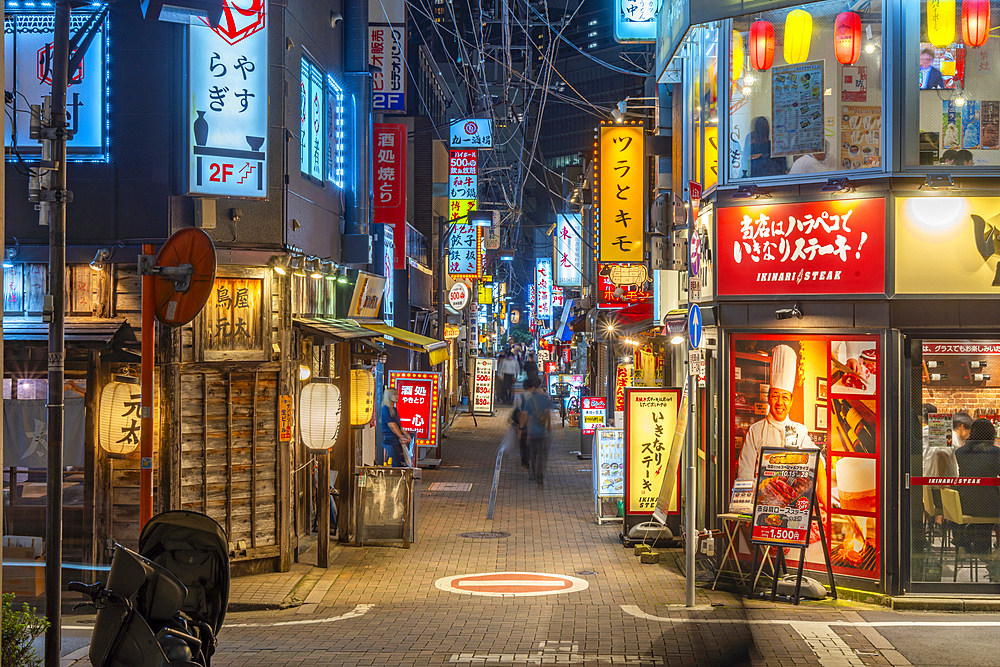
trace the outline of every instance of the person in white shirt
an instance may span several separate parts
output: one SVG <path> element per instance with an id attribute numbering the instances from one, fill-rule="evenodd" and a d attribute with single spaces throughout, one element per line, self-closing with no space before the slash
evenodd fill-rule
<path id="1" fill-rule="evenodd" d="M 501 362 L 499 369 L 502 379 L 501 397 L 504 402 L 512 404 L 513 400 L 513 385 L 519 370 L 517 362 L 512 353 L 507 353 Z"/>
<path id="2" fill-rule="evenodd" d="M 783 344 L 775 347 L 772 352 L 770 383 L 768 398 L 769 411 L 765 418 L 751 425 L 747 431 L 737 470 L 737 479 L 755 479 L 761 447 L 778 447 L 802 449 L 818 449 L 809 435 L 805 425 L 792 420 L 788 417 L 792 404 L 798 365 L 797 355 L 791 347 Z M 821 506 L 826 507 L 826 485 L 825 464 L 821 459 L 817 479 L 817 491 Z"/>
<path id="3" fill-rule="evenodd" d="M 834 155 L 830 152 L 829 141 L 824 141 L 824 151 L 819 153 L 803 155 L 794 161 L 788 173 L 793 174 L 826 172 L 833 171 L 837 169 L 836 161 Z"/>

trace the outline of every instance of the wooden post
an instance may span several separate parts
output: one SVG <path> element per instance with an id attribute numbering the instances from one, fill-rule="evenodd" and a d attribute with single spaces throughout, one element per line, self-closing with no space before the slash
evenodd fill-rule
<path id="1" fill-rule="evenodd" d="M 342 407 L 341 414 L 341 422 L 333 460 L 338 473 L 337 481 L 338 497 L 338 542 L 343 543 L 350 542 L 353 537 L 354 507 L 354 476 L 356 471 L 354 445 L 350 423 L 350 370 L 351 366 L 350 349 L 350 341 L 337 344 L 337 376 L 336 383 L 341 392 Z"/>
<path id="2" fill-rule="evenodd" d="M 182 466 L 181 461 L 181 379 L 180 366 L 182 351 L 181 332 L 179 328 L 171 327 L 166 329 L 161 339 L 163 354 L 162 390 L 160 396 L 162 435 L 160 439 L 159 473 L 160 503 L 161 511 L 181 509 Z"/>
<path id="3" fill-rule="evenodd" d="M 320 451 L 315 454 L 318 471 L 317 512 L 318 517 L 317 526 L 317 566 L 323 568 L 329 567 L 330 536 L 330 521 L 331 517 L 329 500 L 330 470 L 330 451 Z"/>
<path id="4" fill-rule="evenodd" d="M 153 504 L 153 412 L 154 376 L 153 372 L 155 343 L 155 332 L 153 290 L 154 276 L 144 274 L 141 278 L 142 289 L 141 326 L 141 392 L 140 419 L 141 423 L 140 440 L 140 492 L 139 496 L 140 530 L 152 516 Z M 145 255 L 154 255 L 154 247 L 150 244 L 143 244 L 141 252 Z"/>
<path id="5" fill-rule="evenodd" d="M 299 533 L 298 526 L 293 524 L 293 504 L 297 503 L 298 499 L 293 482 L 293 472 L 292 448 L 298 441 L 298 425 L 293 430 L 293 442 L 277 440 L 277 471 L 278 477 L 276 491 L 278 495 L 278 539 L 280 547 L 279 570 L 285 572 L 290 571 L 294 555 L 292 547 L 293 542 L 297 553 Z M 293 342 L 290 281 L 287 276 L 274 275 L 272 291 L 277 294 L 278 311 L 277 318 L 277 336 L 279 355 L 281 361 L 275 402 L 282 395 L 295 395 L 297 371 L 296 357 L 291 354 Z"/>

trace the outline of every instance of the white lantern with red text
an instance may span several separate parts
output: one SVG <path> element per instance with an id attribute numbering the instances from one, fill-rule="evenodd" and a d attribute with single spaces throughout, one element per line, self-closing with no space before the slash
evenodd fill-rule
<path id="1" fill-rule="evenodd" d="M 340 428 L 342 404 L 340 389 L 334 384 L 332 378 L 320 378 L 315 378 L 301 390 L 299 400 L 299 420 L 302 442 L 310 450 L 325 450 L 335 445 Z"/>

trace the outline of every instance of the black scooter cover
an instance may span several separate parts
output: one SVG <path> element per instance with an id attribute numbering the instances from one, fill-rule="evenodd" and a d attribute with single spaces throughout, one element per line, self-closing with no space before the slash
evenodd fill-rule
<path id="1" fill-rule="evenodd" d="M 227 609 L 230 580 L 228 545 L 226 534 L 220 525 L 207 515 L 190 511 L 178 510 L 165 512 L 152 517 L 142 529 L 139 539 L 138 550 L 141 555 L 160 565 L 176 576 L 187 588 L 188 593 L 180 609 L 193 619 L 208 624 L 217 637 L 222 626 Z"/>

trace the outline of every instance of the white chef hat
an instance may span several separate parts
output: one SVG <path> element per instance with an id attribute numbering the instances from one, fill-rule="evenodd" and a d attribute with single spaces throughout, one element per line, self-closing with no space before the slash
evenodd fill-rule
<path id="1" fill-rule="evenodd" d="M 770 387 L 793 392 L 797 370 L 797 356 L 791 347 L 784 345 L 778 345 L 773 349 L 772 354 L 770 381 Z"/>

